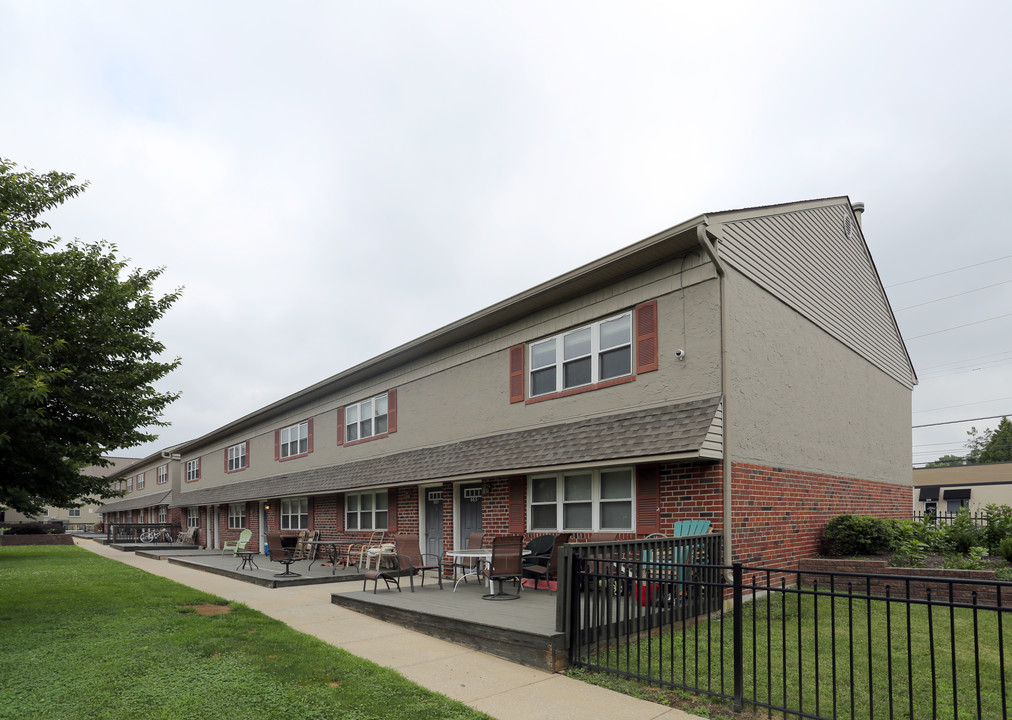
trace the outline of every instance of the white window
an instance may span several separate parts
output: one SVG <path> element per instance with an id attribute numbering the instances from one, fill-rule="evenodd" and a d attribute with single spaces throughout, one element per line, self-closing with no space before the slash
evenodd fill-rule
<path id="1" fill-rule="evenodd" d="M 168 480 L 168 464 L 157 467 L 157 471 L 156 484 L 165 484 Z"/>
<path id="2" fill-rule="evenodd" d="M 146 479 L 146 473 L 142 473 L 137 476 L 137 483 L 136 485 L 138 491 L 144 488 Z"/>
<path id="3" fill-rule="evenodd" d="M 188 460 L 186 463 L 186 481 L 188 482 L 197 481 L 200 477 L 200 457 L 192 460 Z"/>
<path id="4" fill-rule="evenodd" d="M 245 503 L 230 503 L 228 513 L 228 527 L 231 529 L 241 529 L 245 528 L 246 518 L 246 507 Z"/>
<path id="5" fill-rule="evenodd" d="M 308 529 L 308 498 L 289 498 L 281 500 L 281 530 L 304 529 Z"/>
<path id="6" fill-rule="evenodd" d="M 379 435 L 387 434 L 388 428 L 388 395 L 384 394 L 346 407 L 345 412 L 345 441 L 350 442 Z"/>
<path id="7" fill-rule="evenodd" d="M 81 513 L 80 508 L 73 508 L 69 509 L 69 517 L 80 517 Z"/>
<path id="8" fill-rule="evenodd" d="M 246 461 L 246 455 L 247 443 L 243 442 L 232 446 L 227 449 L 227 470 L 231 472 L 247 468 Z"/>
<path id="9" fill-rule="evenodd" d="M 129 492 L 133 492 L 134 486 L 134 477 L 130 477 L 127 481 L 127 491 Z"/>
<path id="10" fill-rule="evenodd" d="M 634 515 L 633 498 L 633 473 L 630 468 L 587 471 L 576 471 L 554 475 L 531 477 L 529 491 L 529 523 L 531 531 L 632 531 Z"/>
<path id="11" fill-rule="evenodd" d="M 632 374 L 632 313 L 625 313 L 530 345 L 530 393 L 532 397 L 592 384 Z"/>
<path id="12" fill-rule="evenodd" d="M 350 493 L 345 496 L 346 524 L 346 529 L 350 531 L 361 530 L 387 530 L 388 504 L 387 490 L 358 493 Z"/>
<path id="13" fill-rule="evenodd" d="M 157 522 L 162 523 L 166 523 L 167 519 L 167 506 L 159 506 L 158 511 L 158 518 Z"/>
<path id="14" fill-rule="evenodd" d="M 199 507 L 192 506 L 188 507 L 187 516 L 187 527 L 195 527 L 199 525 Z"/>
<path id="15" fill-rule="evenodd" d="M 280 436 L 279 457 L 283 459 L 308 453 L 308 441 L 309 433 L 308 422 L 303 422 L 280 430 Z"/>

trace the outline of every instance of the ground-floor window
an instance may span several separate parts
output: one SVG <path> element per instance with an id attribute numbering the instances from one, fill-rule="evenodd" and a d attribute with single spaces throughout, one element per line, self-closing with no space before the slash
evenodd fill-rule
<path id="1" fill-rule="evenodd" d="M 187 515 L 187 527 L 195 527 L 199 525 L 199 507 L 192 506 L 188 508 Z"/>
<path id="2" fill-rule="evenodd" d="M 246 516 L 246 507 L 244 503 L 230 503 L 228 511 L 228 527 L 231 529 L 240 529 L 245 528 Z"/>
<path id="3" fill-rule="evenodd" d="M 616 469 L 584 470 L 548 475 L 531 476 L 529 488 L 529 525 L 531 531 L 632 531 L 634 514 L 634 473 L 630 467 Z"/>
<path id="4" fill-rule="evenodd" d="M 281 530 L 304 529 L 308 529 L 308 498 L 287 498 L 281 500 Z"/>
<path id="5" fill-rule="evenodd" d="M 166 523 L 167 519 L 167 506 L 159 506 L 158 511 L 158 518 L 157 523 Z"/>
<path id="6" fill-rule="evenodd" d="M 347 494 L 345 499 L 346 519 L 346 527 L 349 531 L 358 530 L 387 530 L 388 503 L 387 490 L 378 491 Z"/>

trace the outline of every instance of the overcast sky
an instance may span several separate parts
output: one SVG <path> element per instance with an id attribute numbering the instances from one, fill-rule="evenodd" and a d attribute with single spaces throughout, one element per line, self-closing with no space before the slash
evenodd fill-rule
<path id="1" fill-rule="evenodd" d="M 1012 2 L 696 3 L 650 2 L 155 2 L 0 0 L 0 154 L 26 168 L 73 172 L 91 187 L 48 217 L 55 235 L 113 242 L 134 267 L 166 267 L 161 290 L 185 286 L 183 297 L 154 329 L 181 366 L 159 386 L 184 393 L 168 410 L 159 442 L 116 453 L 138 457 L 189 439 L 500 300 L 704 212 L 839 195 L 867 203 L 863 229 L 921 380 L 913 395 L 914 425 L 1012 413 L 1012 249 L 1008 195 L 1012 189 Z M 969 424 L 914 430 L 913 463 L 961 453 Z"/>

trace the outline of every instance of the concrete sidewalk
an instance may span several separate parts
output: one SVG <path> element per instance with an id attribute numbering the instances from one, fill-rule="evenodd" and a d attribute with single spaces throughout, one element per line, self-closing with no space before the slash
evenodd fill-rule
<path id="1" fill-rule="evenodd" d="M 607 717 L 611 720 L 694 720 L 697 716 L 593 686 L 561 675 L 547 673 L 431 637 L 339 607 L 331 603 L 332 592 L 362 592 L 357 582 L 272 589 L 108 548 L 89 539 L 75 538 L 75 544 L 101 555 L 252 608 L 355 655 L 393 669 L 419 685 L 462 702 L 490 716 L 504 720 L 557 720 L 563 718 Z"/>

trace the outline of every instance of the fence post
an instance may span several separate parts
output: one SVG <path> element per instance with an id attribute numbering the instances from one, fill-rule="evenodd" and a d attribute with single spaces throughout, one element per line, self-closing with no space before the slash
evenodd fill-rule
<path id="1" fill-rule="evenodd" d="M 733 598 L 733 608 L 732 613 L 733 625 L 733 707 L 735 712 L 741 712 L 743 708 L 743 610 L 742 583 L 742 565 L 739 561 L 732 564 Z"/>

